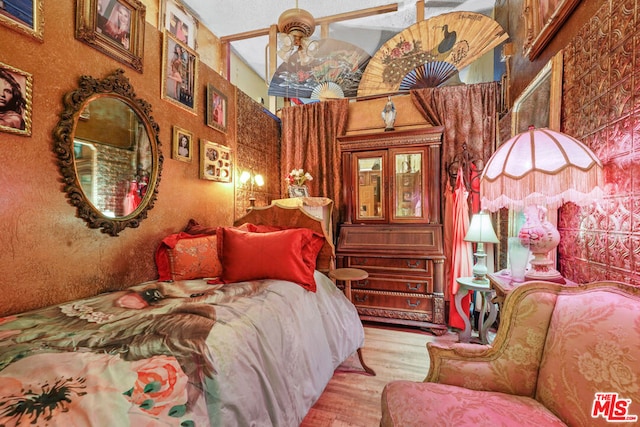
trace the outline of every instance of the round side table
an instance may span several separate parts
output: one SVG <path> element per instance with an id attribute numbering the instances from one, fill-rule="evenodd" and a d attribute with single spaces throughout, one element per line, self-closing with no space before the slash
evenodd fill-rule
<path id="1" fill-rule="evenodd" d="M 345 295 L 349 301 L 353 302 L 351 292 L 351 281 L 356 280 L 363 280 L 368 278 L 368 273 L 364 270 L 353 268 L 337 268 L 328 272 L 329 277 L 335 280 L 344 282 L 344 291 Z"/>
<path id="2" fill-rule="evenodd" d="M 353 303 L 351 292 L 351 282 L 354 280 L 363 280 L 368 278 L 368 273 L 364 270 L 353 268 L 338 268 L 329 271 L 328 276 L 336 281 L 340 281 L 344 282 L 344 293 L 348 300 Z M 374 376 L 376 375 L 375 371 L 365 364 L 362 354 L 362 349 L 358 347 L 357 354 L 360 362 L 365 371 L 370 375 Z"/>
<path id="3" fill-rule="evenodd" d="M 463 298 L 467 295 L 469 291 L 475 291 L 482 294 L 483 302 L 481 308 L 479 319 L 478 331 L 480 339 L 483 344 L 488 344 L 487 334 L 489 327 L 493 324 L 496 319 L 497 315 L 495 304 L 491 302 L 494 291 L 488 282 L 485 284 L 474 282 L 472 277 L 464 277 L 456 279 L 459 288 L 455 296 L 455 306 L 456 310 L 462 319 L 465 325 L 465 329 L 459 333 L 459 342 L 469 342 L 471 337 L 471 328 L 470 321 L 462 309 L 461 302 Z M 489 316 L 485 322 L 484 318 L 488 306 Z"/>

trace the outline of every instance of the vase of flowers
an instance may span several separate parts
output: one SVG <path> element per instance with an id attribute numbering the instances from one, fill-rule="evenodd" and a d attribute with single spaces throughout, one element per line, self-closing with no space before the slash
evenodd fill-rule
<path id="1" fill-rule="evenodd" d="M 285 181 L 288 186 L 288 191 L 289 197 L 308 197 L 309 194 L 306 182 L 313 180 L 312 175 L 308 172 L 306 172 L 302 169 L 294 169 L 285 177 Z"/>

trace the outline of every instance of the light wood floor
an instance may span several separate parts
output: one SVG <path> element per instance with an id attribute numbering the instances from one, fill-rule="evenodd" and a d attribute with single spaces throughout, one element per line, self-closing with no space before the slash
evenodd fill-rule
<path id="1" fill-rule="evenodd" d="M 365 325 L 365 343 L 363 354 L 365 363 L 376 372 L 376 376 L 369 376 L 356 373 L 335 373 L 322 395 L 302 422 L 301 427 L 379 427 L 381 408 L 380 402 L 382 389 L 386 383 L 398 379 L 422 381 L 428 373 L 429 363 L 426 342 L 436 340 L 457 340 L 457 334 L 450 333 L 440 337 L 418 330 L 412 331 L 384 328 L 373 325 Z"/>

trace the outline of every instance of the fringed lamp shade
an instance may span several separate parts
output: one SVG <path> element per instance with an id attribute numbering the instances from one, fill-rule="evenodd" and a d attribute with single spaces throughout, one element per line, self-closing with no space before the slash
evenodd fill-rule
<path id="1" fill-rule="evenodd" d="M 531 269 L 525 276 L 525 280 L 546 280 L 564 283 L 564 279 L 554 267 L 547 254 L 559 244 L 560 236 L 555 226 L 547 220 L 547 209 L 556 209 L 566 202 L 573 202 L 579 205 L 587 204 L 602 197 L 603 180 L 602 163 L 588 147 L 576 139 L 562 133 L 543 128 L 537 130 L 531 126 L 528 130 L 515 136 L 500 146 L 486 164 L 481 179 L 482 207 L 492 212 L 502 208 L 524 211 L 526 219 L 518 235 L 522 244 L 529 247 L 535 258 L 531 262 Z"/>
<path id="2" fill-rule="evenodd" d="M 530 129 L 513 137 L 498 148 L 486 164 L 481 179 L 482 206 L 492 212 L 502 208 L 521 210 L 530 205 L 544 205 L 551 209 L 559 208 L 564 202 L 573 202 L 579 205 L 586 204 L 601 197 L 603 184 L 602 164 L 592 151 L 584 144 L 571 136 L 544 128 Z"/>

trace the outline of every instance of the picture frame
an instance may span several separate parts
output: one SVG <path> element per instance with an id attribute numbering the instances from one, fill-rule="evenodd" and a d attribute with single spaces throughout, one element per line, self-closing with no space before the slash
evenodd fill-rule
<path id="1" fill-rule="evenodd" d="M 202 139 L 200 141 L 200 178 L 202 179 L 228 183 L 232 181 L 232 162 L 231 149 L 223 145 Z"/>
<path id="2" fill-rule="evenodd" d="M 197 74 L 199 59 L 198 54 L 186 45 L 177 40 L 175 37 L 165 30 L 163 40 L 162 96 L 162 98 L 186 110 L 196 114 L 197 98 L 198 93 L 197 88 Z"/>
<path id="3" fill-rule="evenodd" d="M 215 88 L 212 84 L 208 84 L 207 89 L 207 118 L 206 123 L 208 126 L 225 133 L 227 128 L 227 97 L 222 92 Z"/>
<path id="4" fill-rule="evenodd" d="M 512 136 L 526 131 L 531 124 L 537 128 L 545 127 L 556 131 L 560 131 L 562 92 L 563 54 L 562 49 L 548 61 L 543 68 L 514 102 L 512 110 Z"/>
<path id="5" fill-rule="evenodd" d="M 157 27 L 163 28 L 175 37 L 176 39 L 185 44 L 190 48 L 195 50 L 197 47 L 196 41 L 198 25 L 198 21 L 193 15 L 188 12 L 182 4 L 172 0 L 165 0 L 161 2 L 162 12 L 159 14 L 161 21 Z"/>
<path id="6" fill-rule="evenodd" d="M 172 157 L 173 159 L 185 162 L 191 162 L 193 155 L 193 135 L 192 133 L 177 126 L 173 126 L 172 151 Z"/>
<path id="7" fill-rule="evenodd" d="M 308 188 L 306 185 L 289 185 L 288 188 L 288 198 L 305 197 L 309 197 L 309 193 Z M 366 207 L 364 209 L 366 212 Z"/>
<path id="8" fill-rule="evenodd" d="M 14 30 L 30 36 L 41 42 L 44 42 L 44 0 L 4 0 L 0 2 L 0 23 Z"/>
<path id="9" fill-rule="evenodd" d="M 0 121 L 0 131 L 25 136 L 31 136 L 32 132 L 32 126 L 33 78 L 31 74 L 9 65 L 0 62 L 0 80 L 7 84 L 11 89 L 11 98 L 8 103 L 8 110 Z"/>
<path id="10" fill-rule="evenodd" d="M 526 37 L 523 45 L 524 55 L 530 60 L 534 60 L 549 43 L 580 2 L 580 0 L 524 0 L 522 16 L 523 14 L 525 25 L 525 33 Z"/>
<path id="11" fill-rule="evenodd" d="M 75 37 L 109 56 L 141 73 L 143 73 L 144 41 L 146 6 L 138 0 L 77 0 Z"/>

